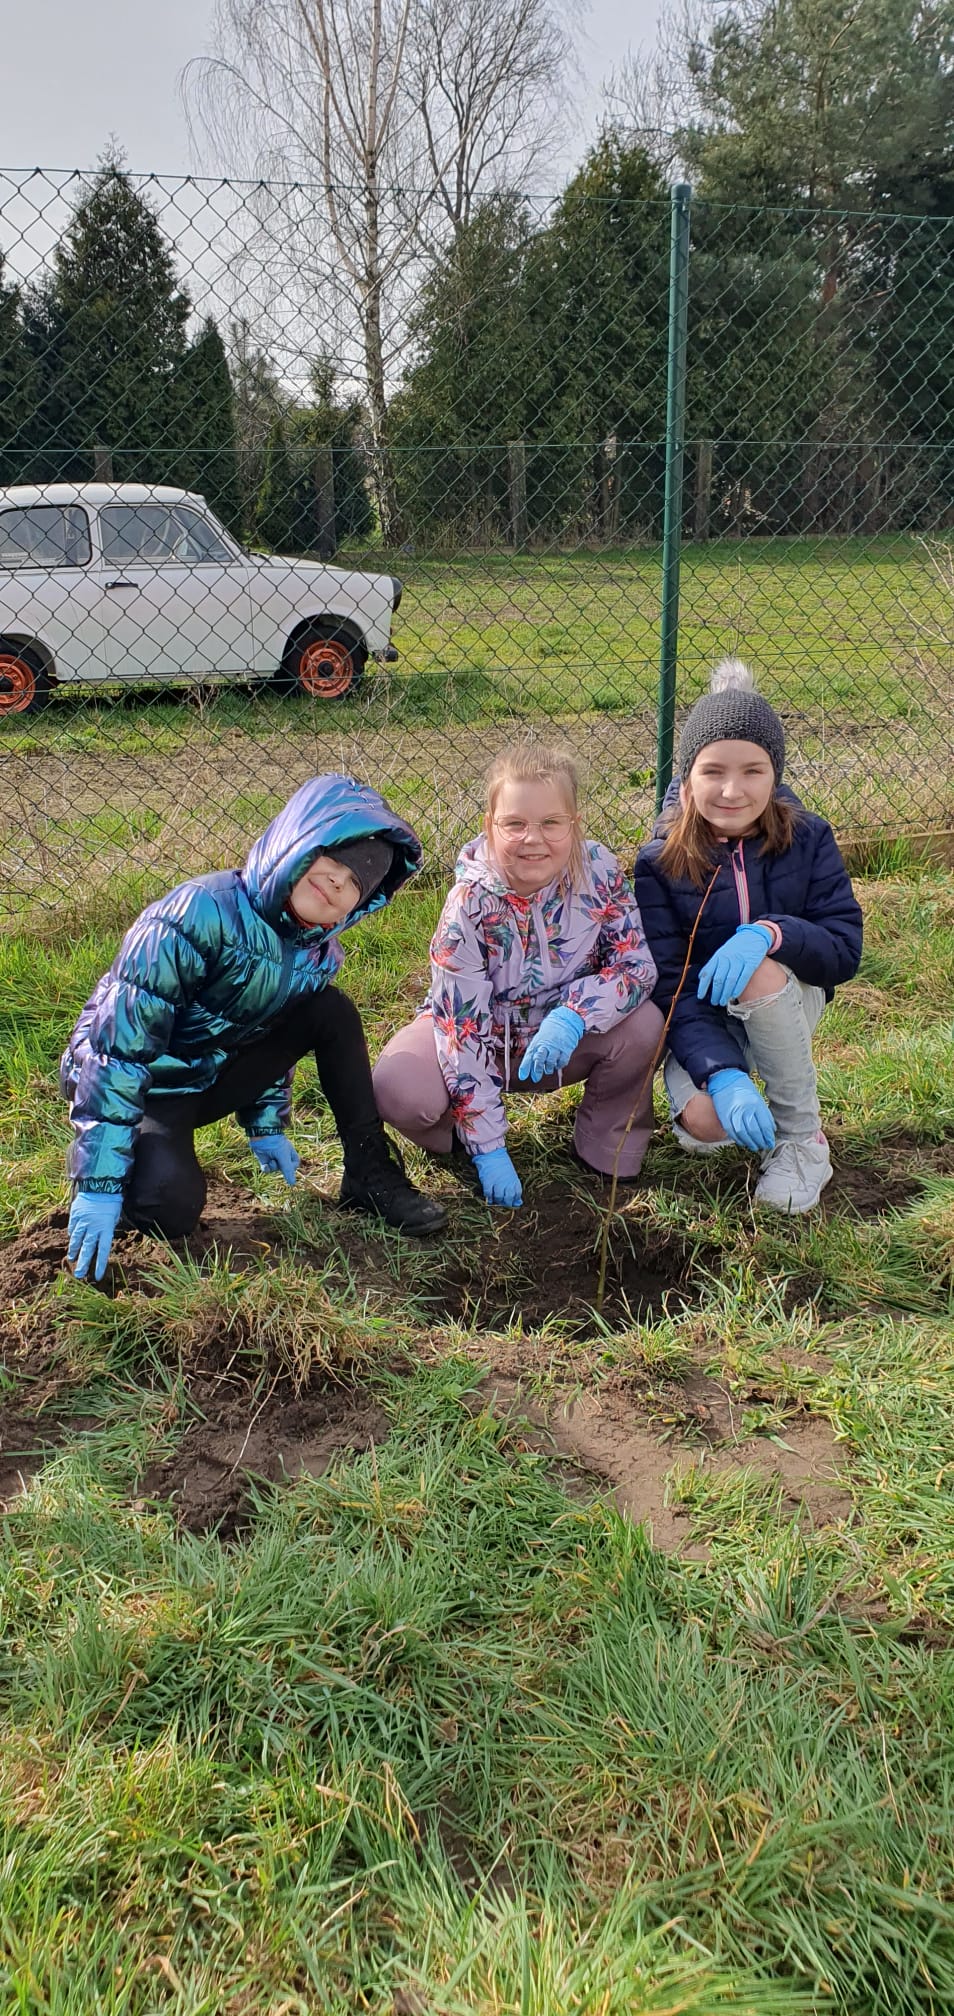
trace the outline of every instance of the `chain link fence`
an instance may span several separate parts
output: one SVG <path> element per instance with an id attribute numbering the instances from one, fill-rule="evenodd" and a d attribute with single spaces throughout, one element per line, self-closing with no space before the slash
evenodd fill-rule
<path id="1" fill-rule="evenodd" d="M 455 239 L 411 244 L 364 299 L 332 249 L 323 192 L 290 185 L 137 177 L 108 164 L 95 175 L 0 174 L 0 910 L 82 908 L 107 884 L 137 901 L 177 876 L 232 861 L 293 786 L 318 769 L 343 768 L 373 781 L 415 824 L 442 870 L 479 815 L 483 769 L 503 740 L 529 727 L 568 740 L 581 760 L 591 827 L 625 852 L 650 823 L 680 717 L 726 651 L 745 655 L 787 725 L 793 786 L 847 836 L 954 828 L 954 221 L 745 207 L 651 194 L 591 193 L 580 179 L 554 201 L 501 197 L 483 204 Z"/>

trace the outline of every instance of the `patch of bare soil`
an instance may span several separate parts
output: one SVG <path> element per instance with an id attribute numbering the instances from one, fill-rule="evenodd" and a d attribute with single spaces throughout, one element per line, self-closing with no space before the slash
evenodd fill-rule
<path id="1" fill-rule="evenodd" d="M 716 1381 L 695 1373 L 681 1390 L 685 1431 L 673 1434 L 658 1428 L 644 1398 L 609 1381 L 596 1392 L 555 1394 L 545 1403 L 529 1395 L 517 1380 L 491 1373 L 475 1392 L 475 1404 L 487 1406 L 521 1432 L 521 1422 L 529 1422 L 532 1445 L 553 1455 L 563 1482 L 568 1464 L 576 1471 L 575 1496 L 583 1478 L 598 1480 L 601 1489 L 608 1488 L 619 1510 L 634 1522 L 649 1525 L 655 1547 L 699 1561 L 708 1558 L 707 1547 L 690 1541 L 688 1516 L 679 1506 L 666 1503 L 666 1481 L 671 1472 L 702 1464 L 714 1477 L 746 1467 L 779 1484 L 784 1503 L 820 1527 L 848 1517 L 852 1501 L 842 1482 L 843 1467 L 839 1447 L 828 1424 L 803 1412 L 786 1421 L 777 1439 L 740 1433 L 740 1409 Z"/>
<path id="2" fill-rule="evenodd" d="M 845 1207 L 861 1218 L 873 1218 L 894 1210 L 903 1209 L 919 1195 L 926 1181 L 933 1177 L 954 1175 L 954 1140 L 947 1139 L 938 1143 L 924 1142 L 906 1134 L 886 1138 L 869 1162 L 847 1162 L 837 1149 L 833 1152 L 834 1178 L 823 1194 L 822 1209 L 827 1217 Z"/>
<path id="3" fill-rule="evenodd" d="M 35 1416 L 4 1407 L 0 1412 L 0 1511 L 6 1510 L 21 1494 L 60 1440 L 64 1431 L 61 1423 L 49 1423 L 40 1430 Z"/>
<path id="4" fill-rule="evenodd" d="M 251 1482 L 280 1484 L 302 1475 L 320 1476 L 332 1467 L 338 1455 L 364 1452 L 386 1441 L 390 1426 L 385 1412 L 362 1386 L 328 1384 L 314 1384 L 301 1398 L 276 1389 L 259 1405 L 247 1398 L 207 1399 L 207 1418 L 192 1424 L 172 1457 L 148 1467 L 138 1484 L 140 1499 L 171 1501 L 181 1525 L 194 1533 L 216 1529 L 222 1538 L 232 1537 L 247 1520 Z"/>
<path id="5" fill-rule="evenodd" d="M 437 1306 L 443 1315 L 477 1321 L 485 1328 L 500 1328 L 519 1317 L 525 1330 L 539 1329 L 552 1319 L 569 1326 L 592 1328 L 592 1311 L 597 1299 L 603 1192 L 594 1190 L 593 1201 L 569 1190 L 564 1181 L 556 1181 L 531 1193 L 518 1213 L 494 1219 L 492 1233 L 465 1253 L 455 1252 L 437 1292 Z M 691 1300 L 690 1274 L 705 1258 L 699 1248 L 634 1213 L 619 1216 L 610 1237 L 603 1315 L 609 1326 L 659 1314 L 668 1295 Z M 633 1194 L 620 1189 L 620 1207 Z"/>

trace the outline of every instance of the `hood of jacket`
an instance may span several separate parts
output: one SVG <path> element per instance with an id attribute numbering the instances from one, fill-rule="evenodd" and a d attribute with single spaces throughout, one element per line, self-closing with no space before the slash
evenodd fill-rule
<path id="1" fill-rule="evenodd" d="M 305 941 L 337 934 L 374 910 L 384 906 L 422 866 L 422 847 L 412 829 L 397 816 L 379 794 L 350 776 L 329 774 L 309 779 L 295 793 L 251 847 L 240 878 L 255 910 L 281 935 Z M 392 864 L 381 887 L 352 911 L 340 926 L 302 929 L 287 912 L 288 899 L 296 883 L 323 851 L 370 835 L 386 840 L 394 848 Z"/>

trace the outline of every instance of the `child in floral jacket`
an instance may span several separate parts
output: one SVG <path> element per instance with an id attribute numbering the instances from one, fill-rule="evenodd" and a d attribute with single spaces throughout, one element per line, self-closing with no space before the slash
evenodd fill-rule
<path id="1" fill-rule="evenodd" d="M 639 1171 L 652 1125 L 651 1084 L 644 1081 L 662 1030 L 662 1016 L 650 999 L 657 976 L 632 891 L 612 853 L 581 835 L 576 772 L 567 754 L 528 743 L 503 752 L 490 771 L 484 833 L 465 846 L 431 946 L 431 989 L 416 1021 L 397 1032 L 380 1056 L 373 1075 L 381 1117 L 426 1150 L 471 1156 L 487 1202 L 516 1208 L 522 1201 L 522 1185 L 505 1146 L 507 1091 L 549 1091 L 561 1084 L 585 1082 L 573 1135 L 576 1158 L 589 1169 L 608 1176 L 619 1156 L 618 1177 L 633 1180 Z"/>

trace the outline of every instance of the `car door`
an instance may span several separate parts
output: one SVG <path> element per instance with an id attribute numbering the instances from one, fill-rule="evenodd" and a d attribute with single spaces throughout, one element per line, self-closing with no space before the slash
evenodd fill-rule
<path id="1" fill-rule="evenodd" d="M 0 635 L 6 629 L 31 639 L 50 650 L 58 677 L 68 681 L 104 678 L 103 654 L 102 587 L 93 559 L 89 515 L 82 505 L 38 502 L 0 508 Z"/>
<path id="2" fill-rule="evenodd" d="M 245 559 L 212 520 L 191 504 L 155 501 L 101 505 L 98 516 L 106 660 L 110 676 L 135 679 L 245 673 L 249 668 L 249 600 Z"/>

